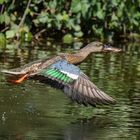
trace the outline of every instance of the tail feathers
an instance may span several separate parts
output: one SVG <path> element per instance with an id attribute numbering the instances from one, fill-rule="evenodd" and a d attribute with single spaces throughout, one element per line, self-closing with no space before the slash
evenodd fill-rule
<path id="1" fill-rule="evenodd" d="M 14 71 L 10 71 L 12 70 L 8 71 L 10 70 L 3 70 L 0 72 L 12 75 L 19 75 L 26 74 L 24 72 Z"/>

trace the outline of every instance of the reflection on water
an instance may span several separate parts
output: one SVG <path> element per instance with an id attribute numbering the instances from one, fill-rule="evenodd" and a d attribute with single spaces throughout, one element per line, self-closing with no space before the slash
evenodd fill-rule
<path id="1" fill-rule="evenodd" d="M 140 135 L 140 64 L 140 46 L 133 44 L 121 44 L 115 44 L 123 49 L 124 53 L 114 54 L 113 53 L 107 54 L 93 54 L 80 65 L 80 67 L 86 74 L 90 76 L 91 80 L 108 94 L 116 98 L 118 102 L 115 106 L 106 106 L 95 108 L 82 106 L 71 102 L 61 91 L 33 81 L 28 81 L 20 85 L 12 85 L 7 83 L 3 74 L 0 75 L 0 140 L 45 140 L 43 139 L 52 140 L 91 140 L 96 139 L 102 140 L 117 139 L 128 139 L 132 140 L 139 139 Z M 68 52 L 72 51 L 75 52 L 81 45 L 81 43 L 73 44 L 73 46 L 65 46 L 61 47 L 59 43 L 53 44 L 53 48 L 48 44 L 47 48 L 43 46 L 39 47 L 36 45 L 34 49 L 30 48 L 30 49 L 19 50 L 8 51 L 10 50 L 0 51 L 0 69 L 14 68 L 40 58 L 49 57 L 57 54 L 61 52 Z"/>

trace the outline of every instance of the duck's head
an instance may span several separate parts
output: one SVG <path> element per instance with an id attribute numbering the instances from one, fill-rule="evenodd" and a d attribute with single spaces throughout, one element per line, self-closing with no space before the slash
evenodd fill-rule
<path id="1" fill-rule="evenodd" d="M 104 44 L 102 48 L 102 51 L 105 52 L 121 52 L 122 50 L 123 49 L 113 47 L 109 44 Z"/>
<path id="2" fill-rule="evenodd" d="M 94 41 L 96 42 L 92 42 L 90 43 L 82 49 L 83 53 L 84 51 L 87 52 L 91 52 L 89 53 L 94 52 L 118 52 L 123 51 L 119 48 L 117 48 L 110 46 L 112 45 L 107 44 L 109 45 L 105 44 L 102 44 L 104 43 L 100 42 Z"/>

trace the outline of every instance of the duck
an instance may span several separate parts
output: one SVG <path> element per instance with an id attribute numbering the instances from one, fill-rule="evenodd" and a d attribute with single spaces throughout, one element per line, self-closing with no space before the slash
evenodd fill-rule
<path id="1" fill-rule="evenodd" d="M 11 82 L 15 84 L 20 84 L 24 81 L 28 79 L 32 80 L 36 80 L 40 82 L 41 83 L 47 84 L 55 88 L 62 90 L 72 101 L 76 101 L 78 104 L 82 104 L 86 106 L 90 105 L 95 107 L 98 105 L 104 105 L 115 104 L 116 100 L 110 96 L 108 95 L 96 86 L 90 79 L 77 65 L 85 60 L 89 54 L 97 52 L 120 52 L 121 50 L 122 49 L 115 48 L 109 45 L 104 44 L 100 42 L 95 41 L 88 44 L 83 48 L 81 49 L 76 53 L 72 54 L 66 53 L 62 53 L 56 56 L 54 56 L 48 59 L 43 59 L 34 61 L 27 64 L 18 68 L 7 70 L 2 70 L 2 72 L 8 74 L 12 75 L 13 78 L 9 80 Z"/>

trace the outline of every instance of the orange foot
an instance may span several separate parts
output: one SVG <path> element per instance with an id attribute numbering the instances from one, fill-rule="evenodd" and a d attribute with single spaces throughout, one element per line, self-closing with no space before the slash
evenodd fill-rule
<path id="1" fill-rule="evenodd" d="M 22 76 L 18 79 L 16 80 L 11 80 L 8 82 L 16 83 L 14 84 L 19 84 L 23 82 L 28 76 L 28 74 L 26 74 Z"/>

